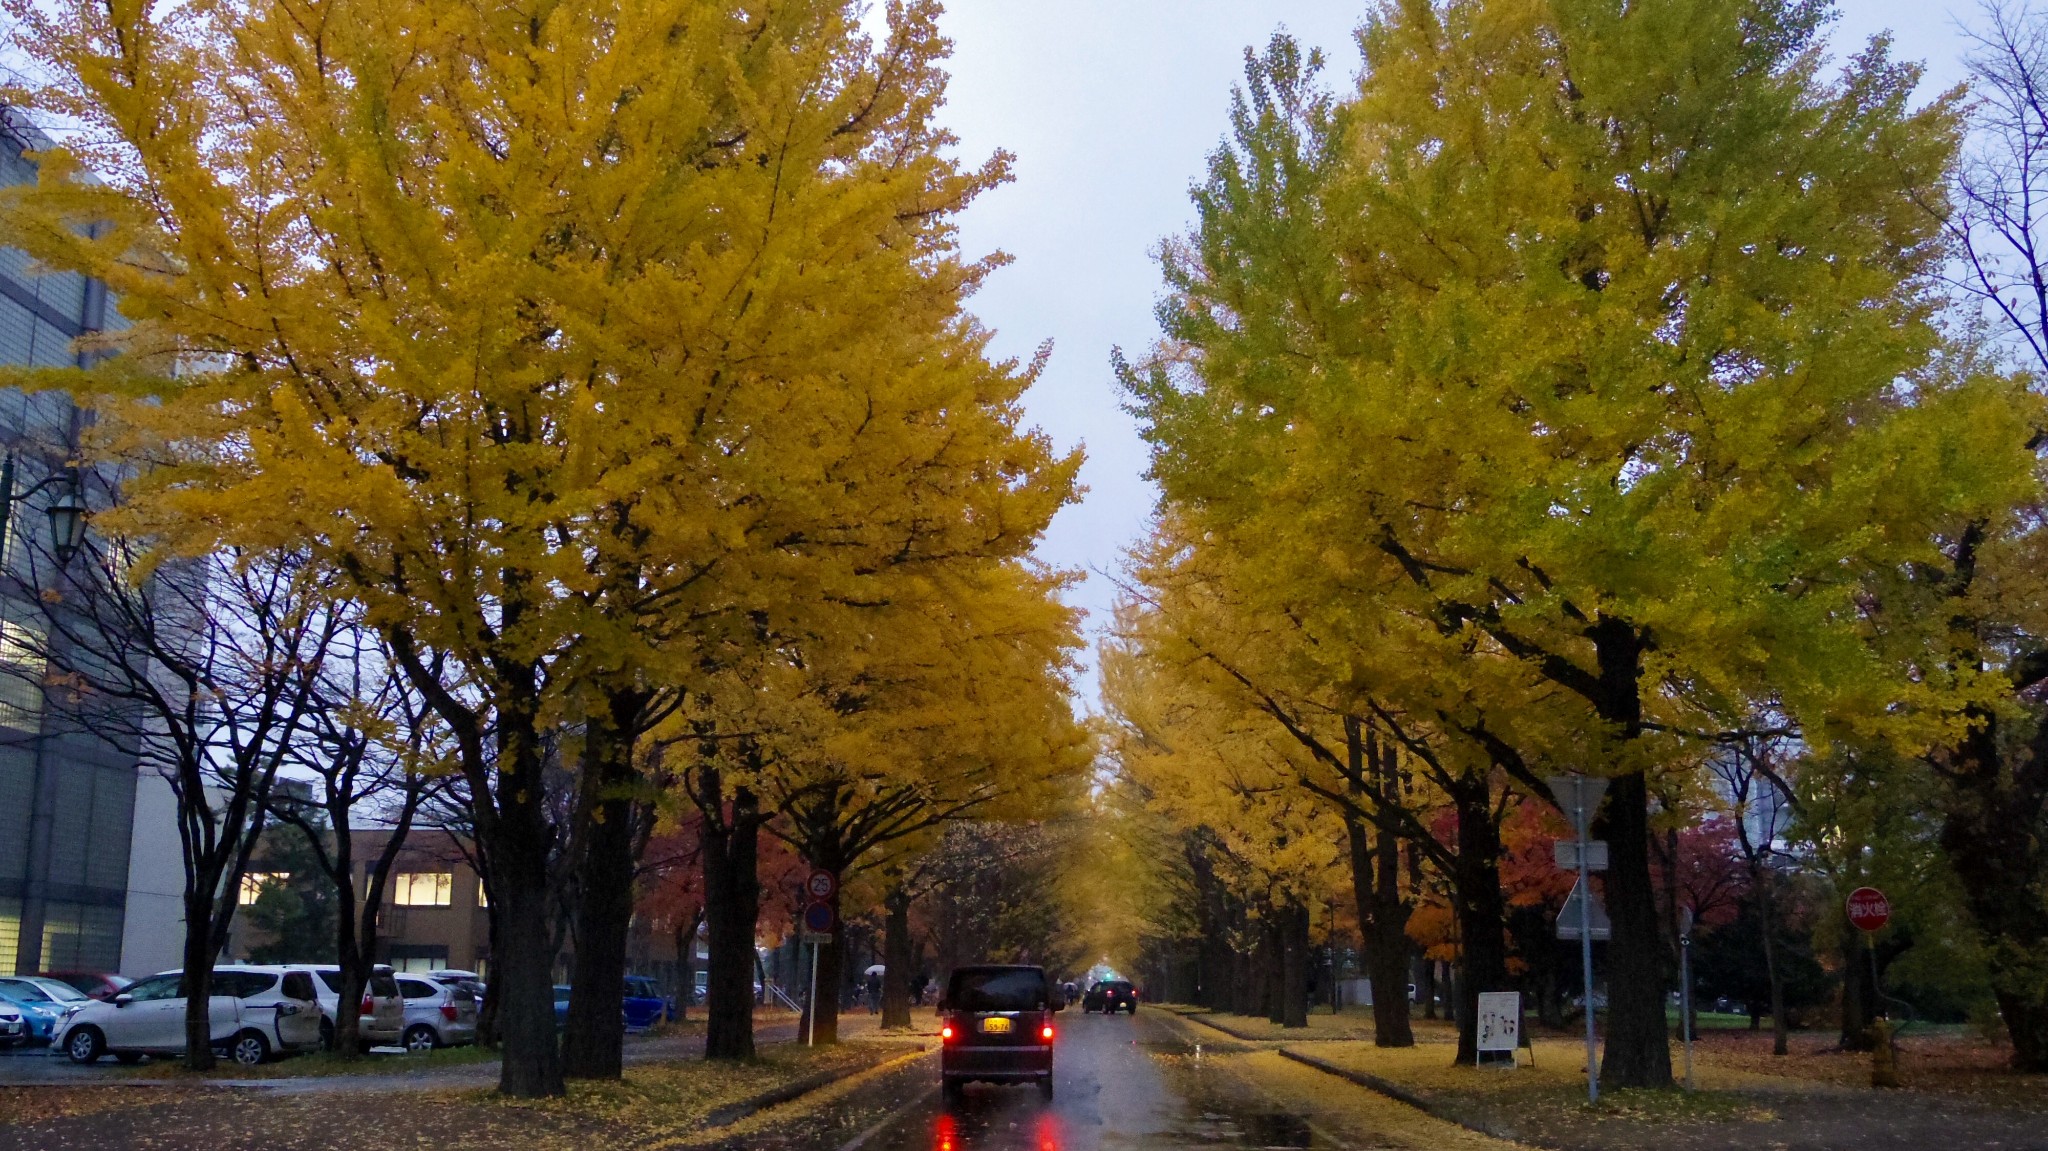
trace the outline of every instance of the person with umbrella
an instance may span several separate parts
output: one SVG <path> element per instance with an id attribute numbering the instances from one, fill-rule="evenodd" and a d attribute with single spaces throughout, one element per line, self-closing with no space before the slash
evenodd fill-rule
<path id="1" fill-rule="evenodd" d="M 869 967 L 865 973 L 867 1009 L 870 1016 L 880 1012 L 883 980 L 886 965 L 876 964 Z"/>

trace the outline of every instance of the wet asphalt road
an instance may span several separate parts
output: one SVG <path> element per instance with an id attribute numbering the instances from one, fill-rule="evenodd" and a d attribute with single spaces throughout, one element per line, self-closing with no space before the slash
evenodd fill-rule
<path id="1" fill-rule="evenodd" d="M 1061 1013 L 1055 1056 L 1055 1099 L 1043 1103 L 1036 1085 L 1008 1086 L 969 1084 L 963 1101 L 948 1106 L 934 1090 L 917 1106 L 869 1138 L 860 1151 L 1160 1151 L 1184 1148 L 1329 1148 L 1294 1116 L 1272 1113 L 1221 1076 L 1204 1069 L 1197 1045 L 1155 1012 L 1141 1011 L 1135 1016 Z"/>

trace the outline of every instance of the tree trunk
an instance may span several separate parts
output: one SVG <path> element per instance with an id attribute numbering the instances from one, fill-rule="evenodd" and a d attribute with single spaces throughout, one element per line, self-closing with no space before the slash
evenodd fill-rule
<path id="1" fill-rule="evenodd" d="M 702 854 L 708 935 L 706 1059 L 743 1060 L 754 1057 L 752 974 L 755 966 L 754 937 L 759 912 L 758 837 L 761 819 L 755 794 L 746 787 L 736 788 L 728 816 L 723 809 L 720 773 L 714 768 L 699 769 L 697 804 L 705 816 Z"/>
<path id="2" fill-rule="evenodd" d="M 1843 972 L 1840 1015 L 1840 1046 L 1843 1051 L 1865 1052 L 1875 1047 L 1870 1028 L 1878 1016 L 1876 991 L 1872 974 L 1872 956 L 1863 932 L 1845 924 L 1843 947 Z"/>
<path id="3" fill-rule="evenodd" d="M 840 894 L 836 882 L 833 893 L 828 902 L 834 912 L 834 921 L 837 927 L 829 939 L 817 947 L 816 997 L 812 1006 L 811 1036 L 813 1045 L 830 1045 L 838 1043 L 837 1033 L 847 946 L 845 926 L 839 919 Z"/>
<path id="4" fill-rule="evenodd" d="M 695 993 L 694 979 L 695 975 L 695 940 L 705 912 L 699 906 L 686 921 L 678 921 L 675 934 L 675 945 L 677 954 L 678 990 L 676 996 L 678 1021 L 687 1021 L 688 1010 Z"/>
<path id="5" fill-rule="evenodd" d="M 606 715 L 592 717 L 586 728 L 575 837 L 578 900 L 571 991 L 562 1050 L 564 1077 L 580 1079 L 619 1079 L 622 1074 L 623 1036 L 623 987 L 633 909 L 633 886 L 635 867 L 634 741 L 630 734 L 642 704 L 637 693 L 613 693 Z"/>
<path id="6" fill-rule="evenodd" d="M 884 971 L 881 1026 L 886 1029 L 911 1027 L 910 987 L 913 959 L 908 917 L 912 900 L 907 890 L 899 884 L 885 894 Z"/>
<path id="7" fill-rule="evenodd" d="M 1600 1073 L 1602 1090 L 1629 1088 L 1669 1088 L 1673 1086 L 1666 1012 L 1667 956 L 1650 865 L 1647 780 L 1639 770 L 1612 779 L 1605 806 L 1604 835 L 1610 849 L 1610 869 L 1605 875 L 1604 894 L 1613 929 L 1608 952 L 1608 1035 Z M 1600 698 L 1595 701 L 1602 718 L 1614 725 L 1623 741 L 1634 741 L 1642 735 L 1640 683 L 1644 642 L 1632 624 L 1604 615 L 1587 633 L 1594 643 L 1599 666 Z"/>
<path id="8" fill-rule="evenodd" d="M 1286 913 L 1284 908 L 1269 906 L 1261 923 L 1261 953 L 1263 957 L 1261 987 L 1262 996 L 1261 1007 L 1262 1013 L 1271 1024 L 1284 1024 L 1286 995 L 1285 930 L 1282 922 Z"/>
<path id="9" fill-rule="evenodd" d="M 1280 1023 L 1287 1028 L 1304 1028 L 1308 1027 L 1310 938 L 1309 910 L 1300 903 L 1291 901 L 1282 908 L 1280 919 L 1281 951 Z"/>
<path id="10" fill-rule="evenodd" d="M 1500 839 L 1492 802 L 1492 788 L 1488 773 L 1474 771 L 1455 779 L 1449 791 L 1456 812 L 1458 849 L 1453 872 L 1460 948 L 1460 969 L 1454 982 L 1459 1037 L 1455 1062 L 1468 1065 L 1477 1063 L 1477 998 L 1480 992 L 1507 989 L 1506 908 L 1499 882 Z"/>
<path id="11" fill-rule="evenodd" d="M 500 933 L 493 941 L 493 987 L 502 991 L 498 1015 L 503 1051 L 500 1092 L 519 1099 L 562 1095 L 565 1091 L 554 1018 L 553 955 L 549 925 L 547 862 L 544 848 L 528 853 L 503 849 L 492 854 L 501 873 L 502 909 L 494 901 L 495 923 Z"/>
<path id="12" fill-rule="evenodd" d="M 202 1072 L 212 1070 L 216 1064 L 210 1014 L 211 980 L 216 954 L 214 947 L 216 904 L 209 885 L 202 881 L 185 895 L 186 931 L 183 943 L 183 987 L 185 995 L 185 1062 L 189 1069 Z"/>
<path id="13" fill-rule="evenodd" d="M 1773 1024 L 1773 1055 L 1787 1056 L 1789 1048 L 1789 1024 L 1786 1010 L 1784 980 L 1777 956 L 1777 938 L 1778 927 L 1773 875 L 1764 869 L 1755 879 L 1763 928 L 1762 941 L 1769 991 L 1770 1010 Z"/>
<path id="14" fill-rule="evenodd" d="M 1949 796 L 1940 841 L 1961 883 L 1963 897 L 1988 957 L 1994 993 L 2012 1044 L 2012 1067 L 2021 1072 L 2048 1073 L 2048 924 L 2048 837 L 2040 830 L 2048 824 L 2048 721 L 2040 722 L 2024 749 L 2001 753 L 1994 716 L 1985 715 L 1938 775 L 1948 784 Z"/>
<path id="15" fill-rule="evenodd" d="M 1354 893 L 1373 1001 L 1375 1045 L 1384 1049 L 1414 1046 L 1408 987 L 1412 946 L 1405 930 L 1412 910 L 1400 891 L 1401 839 L 1385 823 L 1375 828 L 1351 812 L 1346 821 Z M 1393 748 L 1380 743 L 1376 734 L 1357 717 L 1346 716 L 1345 725 L 1351 792 L 1356 796 L 1375 793 L 1377 811 L 1385 812 L 1398 798 L 1398 766 Z"/>
<path id="16" fill-rule="evenodd" d="M 1243 926 L 1243 933 L 1253 936 L 1251 947 L 1241 947 L 1234 953 L 1231 1004 L 1232 1013 L 1249 1018 L 1263 1013 L 1260 1001 L 1263 972 L 1260 957 L 1262 927 L 1258 924 L 1248 921 Z"/>
<path id="17" fill-rule="evenodd" d="M 1603 1091 L 1634 1087 L 1664 1088 L 1672 1086 L 1666 1001 L 1667 987 L 1665 955 L 1649 863 L 1646 779 L 1640 772 L 1617 777 L 1610 786 L 1604 836 L 1610 844 L 1610 866 L 1603 889 L 1614 933 L 1608 951 L 1608 1035 L 1600 1072 Z"/>
<path id="18" fill-rule="evenodd" d="M 345 827 L 337 830 L 335 880 L 338 903 L 336 921 L 337 999 L 331 1035 L 333 1053 L 345 1062 L 361 1059 L 360 1024 L 360 999 L 367 978 L 370 949 L 364 947 L 359 930 L 363 920 L 374 922 L 374 915 L 362 915 L 353 878 L 352 851 L 344 844 L 349 830 Z"/>

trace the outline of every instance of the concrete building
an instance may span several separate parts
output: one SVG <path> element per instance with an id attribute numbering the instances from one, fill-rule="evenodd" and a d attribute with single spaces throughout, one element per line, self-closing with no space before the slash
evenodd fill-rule
<path id="1" fill-rule="evenodd" d="M 127 943 L 139 933 L 154 938 L 167 933 L 155 887 L 171 883 L 169 953 L 176 956 L 177 888 L 182 871 L 167 785 L 138 771 L 135 754 L 51 720 L 43 695 L 34 610 L 0 595 L 0 973 L 30 973 L 45 969 L 128 970 Z M 77 338 L 121 325 L 102 284 L 68 273 L 38 273 L 21 251 L 0 248 L 0 363 L 59 367 L 81 363 Z M 17 571 L 27 542 L 47 543 L 46 492 L 34 490 L 62 464 L 79 429 L 80 413 L 60 394 L 30 395 L 0 390 L 0 447 L 14 463 L 0 513 L 6 515 L 6 546 L 0 561 Z M 0 107 L 0 180 L 13 185 L 35 180 L 35 166 L 25 155 L 51 143 L 14 111 Z M 131 890 L 138 878 L 146 889 L 137 897 Z"/>

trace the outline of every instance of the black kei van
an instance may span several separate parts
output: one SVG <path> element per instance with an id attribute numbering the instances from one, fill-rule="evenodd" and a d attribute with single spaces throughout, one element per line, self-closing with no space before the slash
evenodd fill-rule
<path id="1" fill-rule="evenodd" d="M 974 1080 L 1003 1083 L 1035 1081 L 1045 1099 L 1053 1096 L 1054 1013 L 1066 1006 L 1041 967 L 1014 965 L 977 965 L 954 969 L 938 1007 L 941 1023 L 941 1069 L 944 1094 L 949 1100 L 958 1098 L 965 1083 Z"/>

